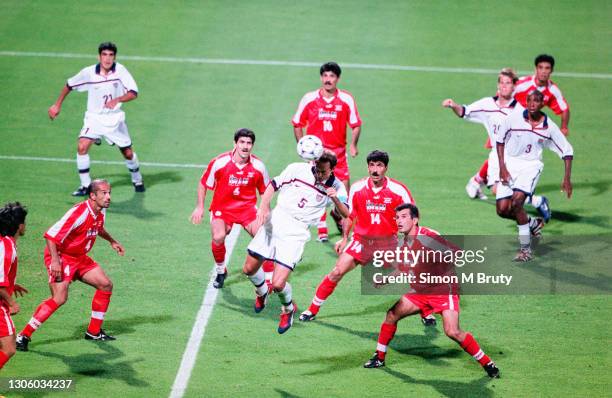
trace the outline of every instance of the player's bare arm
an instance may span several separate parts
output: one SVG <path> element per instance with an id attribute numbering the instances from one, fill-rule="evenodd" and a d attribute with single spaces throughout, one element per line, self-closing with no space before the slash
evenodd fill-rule
<path id="1" fill-rule="evenodd" d="M 572 159 L 571 157 L 567 157 L 563 159 L 565 164 L 565 172 L 563 180 L 561 186 L 561 190 L 566 193 L 568 199 L 570 199 L 571 198 L 573 189 L 571 181 L 571 175 Z"/>
<path id="2" fill-rule="evenodd" d="M 275 192 L 273 185 L 269 184 L 264 193 L 261 197 L 260 205 L 257 212 L 257 222 L 261 225 L 265 224 L 267 220 L 270 213 L 270 204 Z"/>
<path id="3" fill-rule="evenodd" d="M 302 127 L 294 127 L 294 133 L 296 141 L 297 143 L 304 135 L 304 131 Z"/>
<path id="4" fill-rule="evenodd" d="M 341 216 L 345 218 L 348 217 L 349 213 L 348 207 L 338 199 L 336 190 L 332 187 L 327 187 L 326 190 L 327 196 L 331 199 Z"/>
<path id="5" fill-rule="evenodd" d="M 569 108 L 562 113 L 561 118 L 561 124 L 560 131 L 566 136 L 570 135 L 569 134 L 569 126 L 568 128 L 570 117 L 570 112 Z"/>
<path id="6" fill-rule="evenodd" d="M 14 292 L 15 296 L 23 297 L 23 295 L 29 293 L 29 292 L 26 288 L 21 285 L 17 284 L 15 284 L 14 287 Z"/>
<path id="7" fill-rule="evenodd" d="M 442 102 L 442 106 L 446 108 L 451 108 L 455 114 L 459 117 L 463 117 L 464 116 L 463 112 L 464 114 L 463 106 L 456 103 L 451 99 L 446 99 Z"/>
<path id="8" fill-rule="evenodd" d="M 201 224 L 202 218 L 204 211 L 204 207 L 205 199 L 207 191 L 206 187 L 200 182 L 198 186 L 197 193 L 197 201 L 196 206 L 191 215 L 190 219 L 193 224 Z"/>
<path id="9" fill-rule="evenodd" d="M 505 185 L 508 185 L 511 178 L 510 174 L 507 169 L 505 162 L 504 155 L 504 151 L 505 145 L 502 143 L 497 143 L 496 147 L 499 161 L 500 175 L 500 182 Z"/>
<path id="10" fill-rule="evenodd" d="M 350 146 L 350 153 L 352 157 L 356 157 L 358 154 L 358 143 L 361 131 L 361 126 L 357 126 L 352 129 L 352 140 Z"/>
<path id="11" fill-rule="evenodd" d="M 19 305 L 12 296 L 8 293 L 8 289 L 5 287 L 0 287 L 0 300 L 4 300 L 9 306 L 10 315 L 14 315 L 18 313 L 20 309 Z"/>
<path id="12" fill-rule="evenodd" d="M 62 276 L 60 259 L 59 256 L 56 243 L 48 238 L 47 241 L 47 247 L 49 251 L 50 257 L 51 255 L 50 267 L 49 267 L 52 275 L 56 281 L 60 281 Z"/>
<path id="13" fill-rule="evenodd" d="M 343 252 L 348 242 L 348 238 L 353 225 L 353 221 L 350 217 L 346 216 L 343 230 L 342 239 L 336 242 L 334 248 L 337 254 L 339 254 Z"/>
<path id="14" fill-rule="evenodd" d="M 122 245 L 117 241 L 102 227 L 98 232 L 98 236 L 106 240 L 110 243 L 112 248 L 121 256 L 124 256 L 125 252 L 125 251 Z"/>
<path id="15" fill-rule="evenodd" d="M 59 114 L 60 113 L 62 104 L 65 98 L 70 92 L 71 91 L 68 85 L 64 85 L 57 100 L 56 101 L 48 110 L 48 114 L 51 120 L 54 120 Z"/>
<path id="16" fill-rule="evenodd" d="M 123 103 L 131 101 L 137 98 L 138 94 L 134 91 L 128 91 L 127 93 L 121 96 L 116 98 L 109 101 L 104 104 L 104 107 L 110 109 L 114 109 L 117 105 L 119 103 Z"/>

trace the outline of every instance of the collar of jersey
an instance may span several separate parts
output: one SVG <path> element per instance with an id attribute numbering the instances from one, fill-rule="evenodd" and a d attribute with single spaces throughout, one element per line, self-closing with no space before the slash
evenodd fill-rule
<path id="1" fill-rule="evenodd" d="M 514 109 L 517 103 L 517 100 L 513 98 L 513 99 L 510 104 L 506 107 L 500 107 L 497 105 L 497 101 L 499 98 L 499 96 L 497 95 L 492 97 L 496 106 L 500 109 L 510 108 Z"/>
<path id="2" fill-rule="evenodd" d="M 543 126 L 543 128 L 548 128 L 548 124 L 547 121 L 548 117 L 547 117 L 546 113 L 542 112 L 542 113 L 544 116 L 544 120 L 542 124 Z M 527 109 L 526 108 L 523 112 L 523 117 L 528 124 L 529 122 L 528 113 L 529 113 Z"/>
<path id="3" fill-rule="evenodd" d="M 231 160 L 236 166 L 237 167 L 241 169 L 241 167 L 234 161 L 233 156 L 236 151 L 236 149 L 233 149 L 230 153 L 230 158 Z M 242 168 L 251 163 L 252 158 L 250 153 L 248 161 L 246 162 Z"/>
<path id="4" fill-rule="evenodd" d="M 375 189 L 374 188 L 372 181 L 370 177 L 368 177 L 368 182 L 367 184 L 369 189 L 371 190 Z M 381 190 L 387 187 L 388 181 L 388 179 L 385 175 L 384 180 L 384 184 L 380 187 L 380 191 Z"/>
<path id="5" fill-rule="evenodd" d="M 97 65 L 96 63 L 95 72 L 96 74 L 100 75 L 101 67 L 100 63 L 98 63 Z M 113 63 L 112 67 L 111 65 L 110 73 L 114 73 L 116 69 L 116 63 Z"/>
<path id="6" fill-rule="evenodd" d="M 318 92 L 319 97 L 324 101 L 327 103 L 330 103 L 337 97 L 340 90 L 338 89 L 336 89 L 336 94 L 332 97 L 331 98 L 329 102 L 327 102 L 327 98 L 322 95 L 323 88 L 320 88 Z"/>

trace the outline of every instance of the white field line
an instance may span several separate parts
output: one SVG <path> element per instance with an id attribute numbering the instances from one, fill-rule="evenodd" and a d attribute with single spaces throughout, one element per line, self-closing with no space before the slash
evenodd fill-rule
<path id="1" fill-rule="evenodd" d="M 300 67 L 319 67 L 322 62 L 287 61 L 271 60 L 226 59 L 220 58 L 188 57 L 152 56 L 125 55 L 120 54 L 120 60 L 156 62 L 200 64 L 235 65 L 285 66 Z M 397 71 L 452 73 L 483 74 L 497 74 L 500 69 L 493 69 L 458 67 L 422 66 L 404 65 L 380 64 L 341 63 L 342 67 L 353 69 L 363 69 Z M 70 58 L 95 60 L 95 54 L 61 53 L 49 52 L 0 51 L 0 56 L 25 57 Z M 599 73 L 565 72 L 554 72 L 554 76 L 561 77 L 595 79 L 612 79 L 612 73 Z M 522 75 L 532 74 L 533 70 L 517 72 Z"/>
<path id="2" fill-rule="evenodd" d="M 20 156 L 6 155 L 0 155 L 0 160 L 13 160 L 36 161 L 56 162 L 67 163 L 76 163 L 76 158 L 65 158 L 43 157 Z M 139 162 L 141 166 L 172 168 L 189 168 L 204 169 L 208 166 L 204 164 L 193 164 L 171 163 L 141 162 Z M 91 160 L 91 164 L 116 165 L 125 165 L 124 161 Z"/>
<path id="3" fill-rule="evenodd" d="M 213 284 L 216 274 L 214 267 L 212 268 L 208 285 L 205 292 L 201 306 L 197 314 L 193 328 L 185 350 L 169 396 L 171 398 L 181 398 L 187 390 L 191 374 L 197 358 L 202 340 L 204 336 L 206 327 L 212 313 L 218 295 L 219 289 L 214 289 Z M 226 254 L 225 263 L 229 264 L 231 256 L 240 232 L 240 225 L 234 225 L 233 229 L 226 239 L 226 246 L 227 250 Z"/>

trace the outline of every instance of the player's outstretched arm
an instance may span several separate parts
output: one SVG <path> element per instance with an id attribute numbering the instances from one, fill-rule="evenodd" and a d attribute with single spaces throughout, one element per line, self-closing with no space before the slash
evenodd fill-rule
<path id="1" fill-rule="evenodd" d="M 456 103 L 451 99 L 446 99 L 442 102 L 442 106 L 446 108 L 451 108 L 455 114 L 459 117 L 463 117 L 464 113 L 463 106 L 460 105 Z"/>
<path id="2" fill-rule="evenodd" d="M 331 199 L 335 206 L 338 211 L 342 217 L 347 218 L 349 215 L 349 211 L 347 206 L 338 199 L 336 190 L 332 187 L 327 187 L 326 190 L 327 196 Z"/>
<path id="3" fill-rule="evenodd" d="M 361 126 L 357 126 L 352 129 L 352 140 L 350 146 L 350 153 L 352 157 L 356 157 L 359 153 L 358 148 L 358 143 L 361 131 Z"/>
<path id="4" fill-rule="evenodd" d="M 122 245 L 118 242 L 103 228 L 101 228 L 98 233 L 98 237 L 99 236 L 106 240 L 110 243 L 112 248 L 121 256 L 125 255 L 125 251 Z"/>
<path id="5" fill-rule="evenodd" d="M 19 305 L 12 296 L 8 292 L 8 291 L 7 287 L 2 286 L 4 287 L 0 287 L 0 298 L 7 302 L 9 305 L 9 310 L 11 315 L 14 315 L 18 313 L 20 309 Z"/>
<path id="6" fill-rule="evenodd" d="M 51 120 L 53 120 L 58 116 L 61 111 L 61 107 L 63 102 L 65 98 L 70 92 L 71 91 L 68 85 L 64 85 L 57 100 L 56 101 L 48 110 L 48 114 Z"/>
<path id="7" fill-rule="evenodd" d="M 196 206 L 191 215 L 190 219 L 193 224 L 201 224 L 202 218 L 204 211 L 204 207 L 205 199 L 207 191 L 206 187 L 200 182 L 198 185 L 197 194 L 197 201 Z"/>

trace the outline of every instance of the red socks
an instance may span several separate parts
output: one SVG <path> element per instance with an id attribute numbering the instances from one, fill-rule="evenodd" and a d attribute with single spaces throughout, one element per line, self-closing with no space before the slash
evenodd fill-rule
<path id="1" fill-rule="evenodd" d="M 226 252 L 226 248 L 224 242 L 219 245 L 218 245 L 213 242 L 211 242 L 212 253 L 216 264 L 223 264 L 225 259 Z"/>
<path id="2" fill-rule="evenodd" d="M 39 328 L 57 309 L 59 307 L 51 297 L 41 303 L 37 308 L 33 316 L 20 334 L 30 338 L 33 332 Z"/>
<path id="3" fill-rule="evenodd" d="M 327 238 L 328 234 L 328 230 L 326 222 L 327 215 L 326 211 L 320 219 L 317 226 L 318 228 L 318 234 L 319 238 L 323 237 Z"/>
<path id="4" fill-rule="evenodd" d="M 388 345 L 393 338 L 395 334 L 397 329 L 397 325 L 395 324 L 382 323 L 378 339 L 377 350 L 378 358 L 382 361 L 384 360 Z"/>
<path id="5" fill-rule="evenodd" d="M 487 182 L 488 164 L 488 158 L 482 165 L 479 171 L 478 176 L 480 177 L 481 181 L 485 183 Z"/>
<path id="6" fill-rule="evenodd" d="M 313 314 L 317 314 L 321 306 L 325 301 L 333 292 L 337 286 L 337 282 L 332 282 L 326 275 L 316 290 L 315 295 L 309 308 L 309 311 Z"/>
<path id="7" fill-rule="evenodd" d="M 5 352 L 0 351 L 0 369 L 2 369 L 6 363 L 10 358 L 9 356 L 4 353 Z"/>
<path id="8" fill-rule="evenodd" d="M 460 344 L 463 349 L 469 354 L 473 356 L 483 367 L 492 361 L 481 349 L 477 342 L 470 333 L 467 333 L 465 339 Z"/>
<path id="9" fill-rule="evenodd" d="M 95 335 L 99 334 L 101 329 L 102 324 L 104 320 L 105 314 L 109 306 L 112 293 L 113 292 L 107 291 L 96 290 L 92 302 L 92 311 L 91 318 L 89 326 L 87 330 L 89 334 Z"/>

